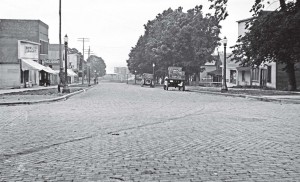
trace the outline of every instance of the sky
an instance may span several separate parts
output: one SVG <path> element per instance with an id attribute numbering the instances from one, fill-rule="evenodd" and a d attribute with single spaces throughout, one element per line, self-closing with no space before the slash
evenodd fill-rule
<path id="1" fill-rule="evenodd" d="M 78 38 L 87 38 L 90 40 L 85 43 L 85 49 L 90 48 L 92 54 L 103 58 L 107 66 L 106 73 L 113 73 L 114 67 L 127 66 L 126 61 L 130 52 L 131 48 L 135 46 L 139 37 L 144 34 L 144 25 L 150 20 L 155 19 L 156 15 L 169 8 L 175 9 L 181 6 L 184 12 L 195 7 L 197 5 L 204 5 L 203 10 L 204 14 L 208 12 L 209 4 L 208 0 L 62 0 L 62 43 L 64 35 L 68 34 L 69 42 L 69 47 L 78 49 L 81 53 L 83 50 L 82 42 L 78 41 Z M 49 26 L 49 44 L 55 44 L 59 43 L 59 0 L 0 0 L 1 4 L 0 9 L 0 19 L 28 19 L 41 20 Z M 238 36 L 238 25 L 236 21 L 252 17 L 249 11 L 254 3 L 254 0 L 229 0 L 227 7 L 229 15 L 221 24 L 222 28 L 220 38 L 226 36 L 228 40 L 228 47 L 234 45 Z M 266 10 L 272 10 L 278 7 L 278 0 L 271 0 L 271 5 L 266 5 Z M 87 54 L 85 54 L 85 59 L 87 58 Z"/>

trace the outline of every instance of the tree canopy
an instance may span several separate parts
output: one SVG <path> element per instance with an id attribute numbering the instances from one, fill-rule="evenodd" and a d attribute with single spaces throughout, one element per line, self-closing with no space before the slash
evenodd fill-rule
<path id="1" fill-rule="evenodd" d="M 87 60 L 88 64 L 89 62 L 91 66 L 91 73 L 94 73 L 96 70 L 96 72 L 100 77 L 105 75 L 106 73 L 106 65 L 103 59 L 100 57 L 93 55 L 91 55 Z"/>
<path id="2" fill-rule="evenodd" d="M 222 6 L 225 2 L 210 0 L 212 3 L 211 9 L 215 9 L 215 14 L 205 14 L 204 16 L 201 5 L 184 12 L 182 6 L 174 10 L 170 8 L 157 15 L 154 20 L 149 20 L 145 26 L 144 24 L 145 31 L 143 35 L 139 37 L 136 45 L 131 49 L 127 63 L 129 69 L 131 73 L 150 73 L 152 72 L 152 64 L 155 63 L 155 74 L 158 76 L 162 76 L 166 73 L 169 66 L 179 66 L 183 67 L 187 74 L 199 73 L 200 69 L 200 66 L 213 59 L 212 55 L 215 49 L 219 44 L 219 36 L 221 27 L 219 23 L 227 17 L 226 6 Z"/>

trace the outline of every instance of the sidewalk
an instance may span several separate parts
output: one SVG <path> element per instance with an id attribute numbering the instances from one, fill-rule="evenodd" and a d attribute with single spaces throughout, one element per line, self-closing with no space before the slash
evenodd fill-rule
<path id="1" fill-rule="evenodd" d="M 49 87 L 41 86 L 36 86 L 29 88 L 12 89 L 0 89 L 0 95 L 3 94 L 14 93 L 19 92 L 30 91 L 35 90 L 39 90 L 48 89 L 57 88 L 57 85 L 53 86 L 47 86 Z"/>
<path id="2" fill-rule="evenodd" d="M 72 93 L 65 93 L 65 94 L 57 92 L 58 85 L 57 87 L 57 85 L 45 87 L 46 86 L 35 86 L 30 88 L 14 89 L 0 89 L 0 106 L 7 105 L 15 105 L 34 104 L 39 103 L 52 102 L 61 100 L 65 100 L 72 96 L 85 91 L 93 87 L 94 86 L 88 87 L 81 87 L 81 84 L 75 83 L 69 85 L 71 92 Z M 80 86 L 76 87 L 76 85 Z"/>
<path id="3" fill-rule="evenodd" d="M 52 86 L 46 86 L 48 87 L 42 86 L 36 86 L 29 88 L 12 89 L 0 89 L 0 95 L 3 94 L 13 93 L 20 92 L 28 91 L 39 90 L 51 89 L 56 88 L 57 90 L 58 86 L 59 85 L 54 85 Z M 82 83 L 71 83 L 73 84 L 68 84 L 68 86 L 80 85 Z"/>
<path id="4" fill-rule="evenodd" d="M 271 102 L 272 101 L 276 102 L 287 103 L 300 104 L 300 92 L 281 91 L 275 90 L 252 89 L 238 88 L 228 88 L 228 92 L 226 93 L 221 93 L 221 88 L 219 87 L 211 87 L 191 86 L 186 86 L 186 90 L 188 90 L 192 92 L 196 92 L 208 94 L 221 95 L 228 96 L 245 98 Z"/>

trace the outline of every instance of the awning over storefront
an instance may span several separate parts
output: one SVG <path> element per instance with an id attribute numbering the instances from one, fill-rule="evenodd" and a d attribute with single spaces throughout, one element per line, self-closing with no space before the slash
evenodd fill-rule
<path id="1" fill-rule="evenodd" d="M 69 77 L 70 76 L 78 76 L 72 69 L 68 69 L 67 72 Z M 59 70 L 52 70 L 57 74 L 59 74 Z M 63 70 L 63 74 L 65 77 L 65 72 L 64 71 L 66 70 Z"/>
<path id="2" fill-rule="evenodd" d="M 31 59 L 21 59 L 22 61 L 22 69 L 23 71 L 28 70 L 43 70 L 44 66 L 36 62 Z"/>
<path id="3" fill-rule="evenodd" d="M 68 76 L 79 76 L 71 69 L 67 69 L 67 72 Z"/>
<path id="4" fill-rule="evenodd" d="M 58 74 L 58 73 L 49 67 L 44 67 L 43 69 L 44 71 L 49 73 L 52 74 Z"/>
<path id="5" fill-rule="evenodd" d="M 206 73 L 209 75 L 215 76 L 213 75 L 218 76 L 222 76 L 222 69 L 219 69 L 212 71 Z"/>
<path id="6" fill-rule="evenodd" d="M 67 69 L 67 73 L 68 75 L 66 76 L 79 76 L 71 69 Z M 58 70 L 52 70 L 56 73 L 54 74 L 59 74 L 60 71 Z M 64 69 L 63 71 L 63 76 L 64 74 Z"/>
<path id="7" fill-rule="evenodd" d="M 21 59 L 22 61 L 22 69 L 23 71 L 28 70 L 37 70 L 39 71 L 44 70 L 46 72 L 53 74 L 57 74 L 56 72 L 49 67 L 46 67 L 36 62 L 31 59 Z"/>

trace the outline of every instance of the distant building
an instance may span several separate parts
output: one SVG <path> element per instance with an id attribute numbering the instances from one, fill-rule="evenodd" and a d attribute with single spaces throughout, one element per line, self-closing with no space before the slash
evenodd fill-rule
<path id="1" fill-rule="evenodd" d="M 101 80 L 112 81 L 120 81 L 118 79 L 118 75 L 115 73 L 109 73 L 105 74 L 102 78 L 101 76 Z"/>
<path id="2" fill-rule="evenodd" d="M 59 53 L 59 44 L 49 44 L 48 57 L 48 59 L 44 61 L 45 65 L 46 65 L 50 67 L 54 70 L 60 70 L 60 64 L 62 64 L 62 67 L 64 67 L 64 62 L 63 62 L 60 63 L 59 58 L 60 60 Z M 65 57 L 65 51 L 64 46 L 62 43 L 61 48 L 62 60 L 64 61 Z"/>
<path id="3" fill-rule="evenodd" d="M 200 85 L 211 86 L 218 86 L 221 84 L 222 76 L 222 71 L 220 65 L 222 64 L 221 61 L 220 55 L 218 54 L 219 55 L 214 55 L 214 60 L 210 62 L 206 62 L 202 67 L 201 65 L 202 72 L 200 72 L 200 79 L 199 83 Z"/>
<path id="4" fill-rule="evenodd" d="M 57 72 L 59 72 L 61 67 L 62 68 L 64 69 L 62 70 L 64 73 L 65 63 L 65 46 L 62 44 L 61 46 L 62 62 L 59 61 L 59 44 L 49 44 L 49 53 L 48 58 L 45 62 L 45 66 L 46 65 L 50 67 Z M 76 53 L 72 53 L 74 54 L 68 54 L 67 57 L 67 66 L 68 72 L 67 70 L 68 76 L 68 83 L 71 83 L 78 82 L 78 72 L 80 61 L 80 55 Z M 59 78 L 57 78 L 57 83 L 59 80 Z"/>
<path id="5" fill-rule="evenodd" d="M 25 86 L 37 85 L 46 83 L 49 79 L 49 73 L 47 72 L 52 72 L 51 69 L 47 69 L 42 65 L 44 61 L 48 59 L 48 44 L 49 46 L 48 29 L 49 29 L 48 25 L 39 20 L 27 20 L 5 19 L 0 19 L 0 88 L 16 88 Z"/>
<path id="6" fill-rule="evenodd" d="M 121 81 L 121 82 L 125 81 L 132 76 L 127 67 L 114 67 L 114 73 L 116 74 L 117 80 Z"/>
<path id="7" fill-rule="evenodd" d="M 114 73 L 122 75 L 125 75 L 130 73 L 127 67 L 114 67 Z"/>

